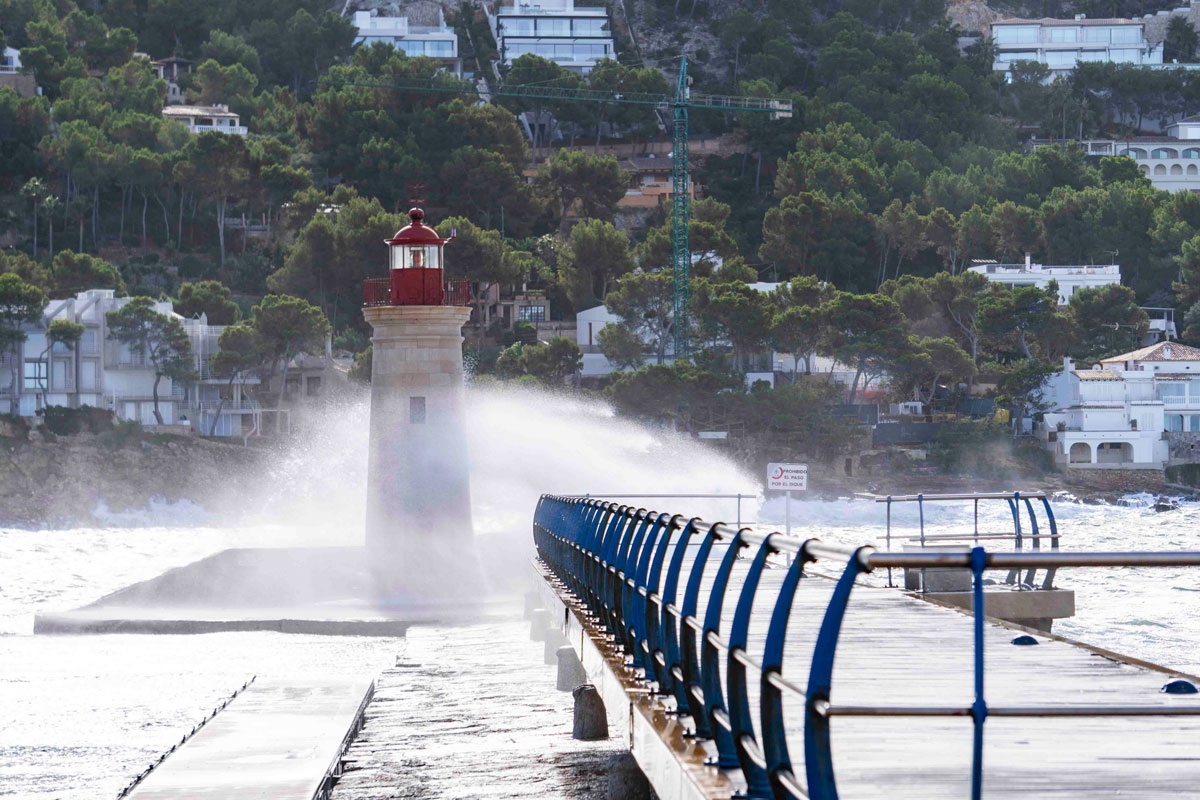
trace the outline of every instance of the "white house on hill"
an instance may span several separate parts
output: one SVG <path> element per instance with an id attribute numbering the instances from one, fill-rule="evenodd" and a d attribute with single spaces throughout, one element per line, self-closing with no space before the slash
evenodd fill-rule
<path id="1" fill-rule="evenodd" d="M 1164 342 L 1109 358 L 1089 369 L 1078 369 L 1066 358 L 1063 371 L 1048 381 L 1047 399 L 1054 410 L 1046 413 L 1039 435 L 1052 448 L 1060 464 L 1076 468 L 1160 469 L 1171 462 L 1173 447 L 1200 439 L 1200 349 L 1173 342 Z"/>

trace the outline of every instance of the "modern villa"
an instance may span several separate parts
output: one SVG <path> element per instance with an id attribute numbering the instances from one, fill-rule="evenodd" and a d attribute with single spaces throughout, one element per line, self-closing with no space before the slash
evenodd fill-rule
<path id="1" fill-rule="evenodd" d="M 991 35 L 996 52 L 993 68 L 998 71 L 1008 72 L 1014 63 L 1022 61 L 1039 62 L 1049 67 L 1052 76 L 1069 72 L 1079 63 L 1102 62 L 1152 66 L 1163 66 L 1163 43 L 1148 43 L 1145 34 L 1145 23 L 1140 20 L 1115 18 L 1089 19 L 1081 14 L 1072 19 L 1041 18 L 1037 19 L 1010 18 L 991 23 Z"/>
<path id="2" fill-rule="evenodd" d="M 541 0 L 535 3 L 524 0 L 510 0 L 507 4 L 499 5 L 494 16 L 489 16 L 493 34 L 499 46 L 502 64 L 506 67 L 522 55 L 531 53 L 550 60 L 571 71 L 586 75 L 601 59 L 617 57 L 607 9 L 603 4 L 592 6 L 577 6 L 574 0 Z"/>
<path id="3" fill-rule="evenodd" d="M 462 64 L 458 49 L 458 37 L 453 28 L 447 25 L 440 6 L 435 19 L 415 19 L 410 16 L 376 16 L 373 11 L 355 11 L 354 23 L 359 32 L 354 43 L 368 46 L 377 42 L 383 42 L 413 57 L 428 57 L 442 62 L 448 71 L 456 75 L 462 75 Z"/>

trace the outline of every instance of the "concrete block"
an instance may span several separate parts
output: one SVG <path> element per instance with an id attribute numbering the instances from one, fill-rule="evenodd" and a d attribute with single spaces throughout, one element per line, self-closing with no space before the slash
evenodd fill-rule
<path id="1" fill-rule="evenodd" d="M 544 663 L 548 665 L 552 665 L 557 663 L 557 651 L 563 646 L 567 644 L 566 638 L 558 628 L 550 628 L 545 631 L 544 648 Z"/>
<path id="2" fill-rule="evenodd" d="M 540 595 L 535 591 L 525 592 L 524 599 L 524 606 L 523 619 L 530 620 L 534 610 L 540 608 Z"/>
<path id="3" fill-rule="evenodd" d="M 652 795 L 649 783 L 636 760 L 628 751 L 611 756 L 606 763 L 608 774 L 608 787 L 607 800 L 650 800 Z"/>
<path id="4" fill-rule="evenodd" d="M 608 727 L 606 710 L 596 687 L 591 684 L 583 684 L 573 690 L 574 705 L 573 728 L 572 737 L 579 740 L 595 740 L 608 738 Z"/>
<path id="5" fill-rule="evenodd" d="M 924 570 L 925 592 L 949 592 L 970 591 L 972 587 L 971 570 L 955 568 L 929 568 Z M 903 552 L 947 552 L 962 553 L 969 552 L 971 548 L 965 545 L 927 545 L 923 547 L 917 543 L 903 545 Z M 911 591 L 921 590 L 922 569 L 905 569 L 905 588 Z"/>
<path id="6" fill-rule="evenodd" d="M 1075 610 L 1074 591 L 1061 589 L 1018 591 L 1005 587 L 989 587 L 985 592 L 985 612 L 987 616 L 1047 631 L 1052 620 L 1073 617 Z M 939 601 L 969 611 L 973 609 L 973 594 L 969 592 L 931 592 L 924 595 L 927 599 Z"/>
<path id="7" fill-rule="evenodd" d="M 531 641 L 544 641 L 547 630 L 550 626 L 549 612 L 542 608 L 537 608 L 530 614 L 530 637 Z"/>
<path id="8" fill-rule="evenodd" d="M 558 670 L 556 688 L 560 691 L 572 691 L 576 688 L 588 682 L 587 674 L 575 650 L 568 645 L 557 648 L 556 655 L 558 662 Z"/>

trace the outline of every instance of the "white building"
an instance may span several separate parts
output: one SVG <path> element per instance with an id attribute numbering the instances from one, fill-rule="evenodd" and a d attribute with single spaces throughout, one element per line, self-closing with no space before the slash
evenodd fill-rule
<path id="1" fill-rule="evenodd" d="M 1169 192 L 1200 191 L 1200 115 L 1193 115 L 1168 125 L 1165 135 L 1136 136 L 1118 140 L 1108 139 L 1082 140 L 1078 142 L 1086 155 L 1096 158 L 1107 156 L 1127 156 L 1134 160 L 1141 171 L 1156 188 Z M 1048 146 L 1061 146 L 1061 142 L 1054 142 L 1044 139 L 1033 139 L 1027 144 L 1030 149 Z"/>
<path id="2" fill-rule="evenodd" d="M 117 298 L 111 289 L 83 291 L 72 298 L 51 300 L 38 323 L 25 327 L 26 341 L 15 351 L 0 357 L 0 412 L 32 417 L 47 406 L 79 407 L 84 405 L 111 410 L 119 419 L 136 420 L 147 426 L 157 425 L 153 402 L 154 370 L 143 354 L 109 337 L 106 314 L 124 307 L 132 298 Z M 210 326 L 202 314 L 199 319 L 184 319 L 175 314 L 170 300 L 154 303 L 155 312 L 180 319 L 192 342 L 194 383 L 175 382 L 165 376 L 159 383 L 159 409 L 165 425 L 185 425 L 208 436 L 219 401 L 217 393 L 229 380 L 213 376 L 209 363 L 223 326 Z M 233 396 L 221 407 L 215 435 L 233 436 L 261 429 L 261 411 L 245 388 L 260 383 L 256 376 L 242 376 L 233 384 Z M 56 319 L 84 324 L 84 332 L 77 346 L 71 350 L 60 344 L 47 351 L 45 329 Z"/>
<path id="3" fill-rule="evenodd" d="M 27 337 L 16 353 L 8 352 L 0 362 L 0 412 L 32 417 L 40 409 L 50 405 L 69 406 L 86 405 L 113 410 L 119 418 L 139 420 L 145 424 L 155 424 L 152 397 L 154 371 L 147 364 L 143 353 L 131 351 L 129 347 L 109 338 L 105 314 L 125 306 L 131 298 L 115 298 L 113 290 L 89 290 L 67 299 L 52 300 L 48 303 L 39 324 L 25 328 Z M 159 384 L 159 409 L 166 424 L 174 424 L 186 408 L 186 388 L 164 377 Z M 60 344 L 47 351 L 45 329 L 51 322 L 60 319 L 80 323 L 86 327 L 78 346 L 71 350 Z M 166 314 L 173 314 L 170 302 L 155 303 L 155 311 Z"/>
<path id="4" fill-rule="evenodd" d="M 601 59 L 617 57 L 607 9 L 604 5 L 576 7 L 575 0 L 540 0 L 536 4 L 519 0 L 507 0 L 507 4 L 498 6 L 495 17 L 489 17 L 493 33 L 500 49 L 502 63 L 507 66 L 522 55 L 531 53 L 552 61 L 567 69 L 583 74 L 588 73 Z"/>
<path id="5" fill-rule="evenodd" d="M 1064 369 L 1047 383 L 1047 398 L 1054 410 L 1046 413 L 1039 434 L 1053 450 L 1059 463 L 1072 467 L 1115 467 L 1139 469 L 1160 469 L 1171 461 L 1171 449 L 1176 440 L 1196 441 L 1200 436 L 1200 349 L 1173 342 L 1164 342 L 1110 358 L 1088 369 L 1076 369 L 1069 359 L 1064 359 Z"/>
<path id="6" fill-rule="evenodd" d="M 428 25 L 412 24 L 409 16 L 397 17 L 375 16 L 373 11 L 355 11 L 354 23 L 359 32 L 354 43 L 369 46 L 376 42 L 383 42 L 414 57 L 428 57 L 443 61 L 447 69 L 459 76 L 462 71 L 458 48 L 458 37 L 454 30 L 447 25 L 439 6 L 436 20 L 430 19 Z"/>
<path id="7" fill-rule="evenodd" d="M 1092 288 L 1121 283 L 1120 266 L 1115 264 L 1103 265 L 1049 266 L 1033 263 L 1027 254 L 1025 264 L 1012 264 L 975 260 L 969 270 L 985 276 L 988 280 L 1013 287 L 1032 286 L 1047 288 L 1052 280 L 1058 282 L 1058 299 L 1060 306 L 1069 303 L 1071 296 L 1080 289 L 1087 287 Z M 1149 318 L 1149 328 L 1143 343 L 1149 345 L 1157 341 L 1177 338 L 1173 308 L 1143 307 Z"/>
<path id="8" fill-rule="evenodd" d="M 1143 21 L 1117 18 L 1103 19 L 1088 19 L 1080 14 L 1073 19 L 1032 19 L 1012 18 L 991 23 L 991 35 L 996 51 L 994 70 L 1007 72 L 1017 61 L 1036 61 L 1049 66 L 1052 76 L 1068 73 L 1079 63 L 1104 62 L 1163 67 L 1163 43 L 1147 43 Z"/>
<path id="9" fill-rule="evenodd" d="M 1087 287 L 1100 287 L 1121 282 L 1120 266 L 1114 264 L 1104 265 L 1050 266 L 1033 263 L 1028 255 L 1024 264 L 1014 264 L 975 260 L 969 271 L 984 275 L 988 280 L 1014 287 L 1031 286 L 1046 289 L 1052 280 L 1058 282 L 1059 304 L 1067 304 L 1076 290 Z"/>
<path id="10" fill-rule="evenodd" d="M 16 73 L 21 69 L 22 65 L 20 57 L 20 51 L 12 47 L 6 46 L 0 56 L 0 73 Z"/>
<path id="11" fill-rule="evenodd" d="M 246 127 L 240 125 L 240 118 L 238 114 L 229 111 L 228 106 L 222 104 L 213 106 L 172 105 L 163 107 L 162 116 L 168 119 L 173 119 L 184 123 L 191 133 L 197 134 L 205 131 L 209 131 L 246 136 L 248 132 Z"/>

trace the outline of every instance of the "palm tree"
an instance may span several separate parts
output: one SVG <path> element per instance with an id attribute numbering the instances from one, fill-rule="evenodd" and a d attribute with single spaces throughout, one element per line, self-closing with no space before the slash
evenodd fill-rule
<path id="1" fill-rule="evenodd" d="M 33 209 L 33 255 L 36 259 L 38 253 L 38 211 L 40 203 L 48 195 L 48 188 L 44 181 L 37 177 L 31 177 L 20 190 L 22 196 L 32 201 Z"/>

